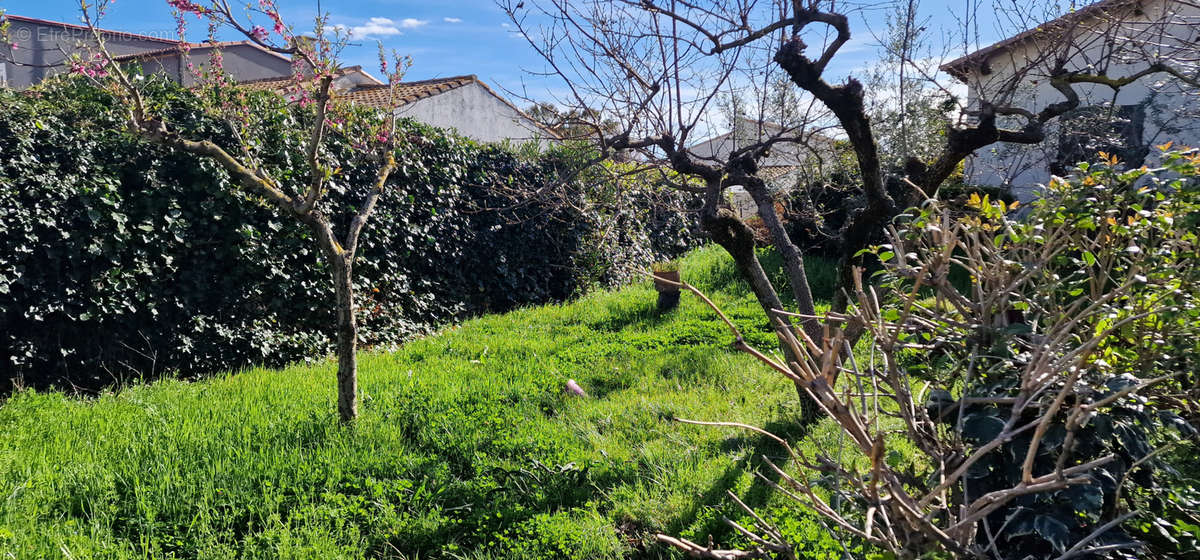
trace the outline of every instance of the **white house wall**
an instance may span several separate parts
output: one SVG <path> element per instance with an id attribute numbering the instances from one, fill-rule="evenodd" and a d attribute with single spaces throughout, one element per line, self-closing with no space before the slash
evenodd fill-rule
<path id="1" fill-rule="evenodd" d="M 410 118 L 437 127 L 457 130 L 460 134 L 482 142 L 499 142 L 508 140 L 516 144 L 532 141 L 543 142 L 549 135 L 517 110 L 499 99 L 480 84 L 473 82 L 452 90 L 419 100 L 396 109 L 397 116 Z"/>
<path id="2" fill-rule="evenodd" d="M 221 49 L 221 61 L 223 70 L 236 82 L 240 82 L 292 75 L 291 61 L 274 54 L 246 45 L 232 45 Z M 181 54 L 170 54 L 140 62 L 142 69 L 146 74 L 163 74 L 187 87 L 195 86 L 196 79 L 187 68 L 188 61 L 199 71 L 209 67 L 212 54 L 212 49 L 193 47 L 186 58 Z"/>
<path id="3" fill-rule="evenodd" d="M 1168 74 L 1158 73 L 1143 78 L 1122 88 L 1115 97 L 1109 87 L 1097 84 L 1077 84 L 1073 87 L 1080 95 L 1080 108 L 1109 102 L 1119 106 L 1141 104 L 1154 96 L 1154 104 L 1148 107 L 1143 133 L 1143 142 L 1147 145 L 1173 141 L 1178 145 L 1200 146 L 1200 99 L 1197 92 Z M 1058 147 L 1053 124 L 1050 137 L 1040 145 L 1027 145 L 999 143 L 977 152 L 966 164 L 968 181 L 978 184 L 1010 187 L 1020 199 L 1030 200 L 1037 185 L 1047 183 L 1050 178 L 1049 165 Z M 994 54 L 989 60 L 990 71 L 986 76 L 977 71 L 968 76 L 970 107 L 979 107 L 980 93 L 997 105 L 1012 104 L 1036 113 L 1050 104 L 1064 101 L 1065 97 L 1051 86 L 1044 72 L 1027 72 L 1011 101 L 998 98 L 997 92 L 1007 91 L 1016 71 L 1027 67 L 1041 55 L 1043 46 L 1031 41 Z M 1081 50 L 1072 60 L 1079 66 L 1101 57 L 1101 40 Z M 1192 37 L 1191 47 L 1200 53 L 1195 41 L 1200 35 L 1200 27 L 1175 27 L 1166 36 Z M 1131 74 L 1146 66 L 1113 64 L 1107 74 L 1115 78 Z M 1166 2 L 1147 2 L 1145 21 L 1159 17 Z M 1183 17 L 1200 17 L 1200 7 L 1172 3 Z M 1008 125 L 1019 124 L 1022 120 L 1010 118 Z M 1077 43 L 1090 43 L 1085 39 Z"/>

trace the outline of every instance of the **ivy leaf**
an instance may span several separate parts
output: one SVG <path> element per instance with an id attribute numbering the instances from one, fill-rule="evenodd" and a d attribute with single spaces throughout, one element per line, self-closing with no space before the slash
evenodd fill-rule
<path id="1" fill-rule="evenodd" d="M 956 402 L 951 393 L 943 389 L 934 389 L 930 393 L 925 406 L 927 414 L 935 421 L 945 421 L 948 419 L 943 416 Z"/>
<path id="2" fill-rule="evenodd" d="M 1003 430 L 1005 423 L 994 410 L 983 412 L 974 412 L 965 415 L 962 430 L 963 437 L 978 443 L 984 443 L 995 439 Z"/>
<path id="3" fill-rule="evenodd" d="M 1008 527 L 1007 532 L 1010 537 L 1014 537 L 1032 534 L 1034 531 L 1033 519 L 1031 516 L 1032 510 L 1026 507 L 1018 506 L 1011 511 L 1007 516 L 1004 525 Z"/>
<path id="4" fill-rule="evenodd" d="M 990 458 L 993 454 L 989 454 L 971 464 L 967 471 L 966 476 L 969 479 L 977 480 L 991 476 L 992 472 L 992 464 L 994 461 Z"/>
<path id="5" fill-rule="evenodd" d="M 1082 484 L 1072 486 L 1062 492 L 1062 496 L 1069 502 L 1074 511 L 1083 514 L 1093 521 L 1099 519 L 1104 501 L 1104 493 L 1098 484 Z"/>
<path id="6" fill-rule="evenodd" d="M 886 462 L 891 468 L 896 468 L 903 462 L 904 455 L 895 450 L 889 450 L 886 458 Z"/>
<path id="7" fill-rule="evenodd" d="M 1033 526 L 1037 534 L 1052 545 L 1061 553 L 1065 552 L 1070 536 L 1070 532 L 1068 526 L 1053 517 L 1044 515 L 1039 515 L 1034 518 Z"/>
<path id="8" fill-rule="evenodd" d="M 1180 434 L 1186 437 L 1194 437 L 1199 433 L 1195 427 L 1190 424 L 1176 413 L 1172 411 L 1166 410 L 1158 412 L 1159 420 L 1164 424 L 1172 427 L 1180 432 Z"/>

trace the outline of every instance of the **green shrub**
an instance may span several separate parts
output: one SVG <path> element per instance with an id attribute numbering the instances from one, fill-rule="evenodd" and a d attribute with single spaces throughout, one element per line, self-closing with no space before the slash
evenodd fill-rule
<path id="1" fill-rule="evenodd" d="M 170 152 L 122 133 L 114 100 L 82 81 L 62 80 L 27 93 L 0 91 L 0 232 L 0 344 L 0 392 L 10 389 L 15 379 L 27 385 L 93 388 L 124 380 L 176 372 L 191 375 L 258 364 L 275 365 L 328 353 L 334 309 L 314 307 L 314 295 L 330 290 L 327 271 L 302 226 L 280 218 L 270 206 L 226 185 L 229 179 L 215 164 Z M 631 266 L 676 256 L 697 240 L 683 225 L 682 199 L 666 194 L 652 181 L 563 180 L 559 170 L 583 155 L 577 147 L 560 147 L 531 160 L 501 146 L 481 145 L 414 122 L 403 123 L 398 171 L 361 241 L 355 274 L 360 310 L 360 334 L 365 345 L 392 345 L 433 326 L 470 315 L 567 298 L 593 286 L 622 280 Z M 303 113 L 265 92 L 251 98 L 255 114 L 268 126 L 265 166 L 285 170 L 303 145 Z M 187 134 L 234 147 L 229 126 L 206 116 L 193 93 L 165 83 L 150 88 L 153 98 Z M 360 150 L 334 137 L 329 141 L 327 158 L 338 163 L 331 189 L 370 184 Z M 344 221 L 367 193 L 336 197 L 345 207 L 328 204 L 321 210 Z M 539 198 L 513 203 L 513 187 L 544 187 Z M 280 173 L 286 189 L 307 179 Z"/>
<path id="2" fill-rule="evenodd" d="M 974 544 L 979 551 L 995 546 L 996 558 L 1057 558 L 1068 550 L 1112 549 L 1112 557 L 1174 557 L 1195 551 L 1196 541 L 1192 512 L 1199 505 L 1194 472 L 1166 453 L 1176 446 L 1194 453 L 1198 432 L 1185 418 L 1197 396 L 1197 358 L 1200 354 L 1200 235 L 1200 157 L 1193 152 L 1163 154 L 1162 168 L 1123 170 L 1117 158 L 1101 152 L 1099 164 L 1080 164 L 1067 179 L 1055 178 L 1020 220 L 1010 215 L 1016 205 L 973 194 L 967 202 L 976 215 L 959 218 L 976 239 L 963 241 L 942 233 L 953 221 L 929 210 L 915 211 L 901 239 L 912 256 L 888 266 L 887 272 L 903 280 L 892 286 L 897 294 L 911 286 L 913 267 L 920 267 L 922 282 L 937 283 L 936 276 L 962 266 L 970 272 L 970 284 L 949 293 L 967 294 L 960 301 L 939 295 L 922 318 L 929 327 L 899 338 L 906 343 L 931 343 L 942 357 L 923 366 L 933 383 L 925 410 L 947 433 L 966 442 L 972 461 L 961 486 L 964 503 L 991 495 L 997 504 L 980 520 Z M 1042 476 L 1096 461 L 1071 483 L 1003 500 L 1030 472 Z M 1050 376 L 1045 389 L 1031 398 L 1029 372 L 1040 363 L 1064 364 Z M 944 270 L 929 264 L 929 255 L 944 254 L 954 242 L 964 249 Z M 1004 299 L 974 300 L 1000 278 L 1008 288 Z M 1058 392 L 1060 408 L 1025 406 Z M 1009 429 L 1035 419 L 1045 422 L 1043 431 Z M 978 400 L 943 416 L 956 397 Z"/>
<path id="3" fill-rule="evenodd" d="M 791 329 L 777 323 L 779 337 L 793 343 L 788 368 L 761 353 L 749 352 L 813 395 L 842 438 L 837 444 L 807 452 L 788 452 L 767 472 L 779 476 L 776 498 L 796 504 L 796 513 L 773 526 L 748 505 L 742 509 L 757 527 L 754 533 L 735 527 L 744 539 L 734 547 L 762 546 L 784 557 L 806 557 L 822 546 L 795 526 L 812 511 L 845 543 L 878 558 L 990 558 L 1020 560 L 1078 557 L 1129 558 L 1193 558 L 1200 530 L 1194 514 L 1200 503 L 1194 457 L 1200 433 L 1195 426 L 1200 343 L 1200 150 L 1163 153 L 1159 169 L 1122 169 L 1117 158 L 1101 152 L 1101 163 L 1080 165 L 1069 179 L 1056 178 L 1027 212 L 1015 213 L 1016 205 L 971 193 L 963 206 L 931 200 L 898 216 L 885 244 L 867 250 L 883 265 L 869 280 L 856 270 L 850 317 L 828 317 L 826 350 L 802 351 Z M 857 323 L 866 333 L 844 353 L 834 353 Z M 784 466 L 798 466 L 798 474 L 785 473 Z"/>

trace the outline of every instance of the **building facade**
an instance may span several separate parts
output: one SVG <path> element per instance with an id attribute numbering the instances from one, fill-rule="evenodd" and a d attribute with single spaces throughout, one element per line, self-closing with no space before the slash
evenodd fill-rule
<path id="1" fill-rule="evenodd" d="M 973 184 L 1007 187 L 1019 198 L 1026 201 L 1054 175 L 1064 175 L 1080 161 L 1093 160 L 1099 150 L 1117 155 L 1127 165 L 1138 167 L 1154 157 L 1152 146 L 1170 141 L 1177 145 L 1200 146 L 1200 88 L 1189 82 L 1200 76 L 1195 68 L 1200 60 L 1200 4 L 1171 0 L 1103 0 L 949 63 L 941 68 L 968 85 L 968 110 L 977 110 L 984 102 L 1014 108 L 1033 115 L 1068 98 L 1064 87 L 1079 98 L 1079 107 L 1050 121 L 1045 140 L 1036 144 L 996 143 L 979 151 L 966 161 L 966 179 Z M 1117 81 L 1069 82 L 1054 78 L 1065 74 L 1101 76 Z M 1027 116 L 1013 113 L 998 119 L 1007 128 L 1020 128 Z M 1155 63 L 1179 73 L 1155 70 Z"/>
<path id="2" fill-rule="evenodd" d="M 9 26 L 8 32 L 10 44 L 0 47 L 5 51 L 0 59 L 0 73 L 4 86 L 16 89 L 28 88 L 52 76 L 70 71 L 72 56 L 90 57 L 90 48 L 95 42 L 89 29 L 81 26 L 8 14 L 4 16 Z M 108 50 L 117 57 L 178 47 L 179 41 L 165 37 L 159 37 L 108 30 L 102 32 Z"/>
<path id="3" fill-rule="evenodd" d="M 560 141 L 556 133 L 537 122 L 473 75 L 399 83 L 392 94 L 386 85 L 356 66 L 344 69 L 336 76 L 333 86 L 334 95 L 355 103 L 384 108 L 395 106 L 397 117 L 409 118 L 440 128 L 453 129 L 462 135 L 481 142 L 537 143 L 541 148 Z M 221 70 L 236 82 L 252 89 L 277 91 L 285 95 L 294 84 L 294 65 L 290 58 L 247 41 L 195 43 L 183 43 L 177 40 L 102 29 L 105 44 L 116 62 L 149 74 L 163 75 L 187 87 L 194 86 L 216 56 L 220 56 Z M 15 89 L 26 89 L 56 75 L 70 72 L 73 58 L 90 57 L 95 43 L 91 32 L 87 27 L 6 14 L 10 37 L 16 48 L 6 45 L 0 47 L 0 84 Z"/>

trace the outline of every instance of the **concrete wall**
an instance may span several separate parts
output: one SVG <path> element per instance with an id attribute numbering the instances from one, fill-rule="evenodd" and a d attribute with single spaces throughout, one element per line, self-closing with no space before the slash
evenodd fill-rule
<path id="1" fill-rule="evenodd" d="M 88 47 L 93 44 L 89 31 L 79 28 L 28 22 L 10 18 L 9 36 L 12 41 L 18 44 L 18 48 L 9 53 L 3 51 L 4 57 L 23 64 L 3 63 L 8 88 L 25 89 L 51 76 L 69 71 L 69 59 L 72 54 L 79 53 L 85 57 L 89 55 Z M 118 33 L 106 33 L 106 41 L 109 51 L 116 56 L 169 48 L 173 43 L 169 41 L 157 41 L 133 35 Z"/>
<path id="2" fill-rule="evenodd" d="M 543 146 L 552 141 L 550 135 L 517 110 L 494 95 L 476 81 L 452 90 L 419 100 L 396 109 L 397 116 L 416 120 L 433 126 L 455 130 L 467 137 L 484 142 L 499 142 L 507 140 L 517 144 L 534 141 Z"/>
<path id="3" fill-rule="evenodd" d="M 1122 20 L 1121 31 L 1114 31 L 1111 22 L 1097 20 L 1081 26 L 1071 44 L 1053 44 L 1030 41 L 993 55 L 988 61 L 986 73 L 978 69 L 968 76 L 969 93 L 968 106 L 976 109 L 985 98 L 997 106 L 1013 105 L 1035 112 L 1067 99 L 1049 83 L 1051 62 L 1046 55 L 1069 52 L 1069 69 L 1091 72 L 1107 66 L 1107 76 L 1118 77 L 1130 75 L 1146 67 L 1148 56 L 1141 49 L 1149 50 L 1151 40 L 1160 41 L 1159 37 L 1140 39 L 1138 31 L 1152 29 L 1167 16 L 1176 21 L 1197 21 L 1197 25 L 1182 24 L 1166 26 L 1163 35 L 1173 46 L 1156 45 L 1163 52 L 1173 52 L 1174 57 L 1200 57 L 1200 6 L 1189 6 L 1166 0 L 1150 0 L 1144 3 L 1144 14 Z M 1146 147 L 1174 140 L 1176 145 L 1200 146 L 1200 92 L 1162 72 L 1142 78 L 1120 89 L 1114 97 L 1114 90 L 1101 84 L 1077 84 L 1073 87 L 1080 95 L 1080 107 L 1110 104 L 1116 107 L 1145 105 L 1141 145 Z M 1026 201 L 1032 198 L 1038 186 L 1049 182 L 1051 164 L 1057 157 L 1062 124 L 1056 121 L 1050 122 L 1048 139 L 1036 145 L 998 143 L 981 150 L 967 161 L 966 172 L 969 181 L 979 184 L 1010 187 L 1018 198 Z M 1017 129 L 1023 119 L 1012 117 L 1000 122 Z"/>
<path id="4" fill-rule="evenodd" d="M 230 45 L 221 48 L 222 68 L 237 82 L 278 77 L 286 77 L 292 74 L 291 62 L 287 59 L 248 45 Z M 189 61 L 197 71 L 202 71 L 210 65 L 213 49 L 208 47 L 193 47 L 186 58 L 181 54 L 169 54 L 140 62 L 143 71 L 148 74 L 163 74 L 188 87 L 195 85 L 196 79 L 187 67 Z"/>
<path id="5" fill-rule="evenodd" d="M 741 185 L 727 188 L 723 194 L 732 212 L 740 219 L 744 220 L 758 216 L 757 209 L 757 205 L 752 196 Z"/>
<path id="6" fill-rule="evenodd" d="M 0 59 L 10 59 L 22 64 L 0 63 L 0 79 L 8 88 L 23 89 L 32 86 L 51 76 L 68 72 L 71 55 L 77 53 L 84 57 L 91 56 L 91 34 L 85 29 L 37 23 L 11 19 L 9 35 L 19 46 L 9 54 L 6 47 L 0 47 Z M 246 45 L 229 45 L 222 48 L 223 68 L 237 81 L 243 81 L 292 75 L 291 62 L 284 57 Z M 110 32 L 105 34 L 108 51 L 115 57 L 172 48 L 176 44 L 169 40 L 160 41 L 118 32 Z M 165 75 L 188 86 L 193 86 L 195 81 L 180 54 L 166 54 L 155 58 L 142 61 L 142 67 L 145 72 Z M 212 49 L 207 47 L 193 47 L 188 58 L 196 68 L 204 68 L 209 65 Z"/>

